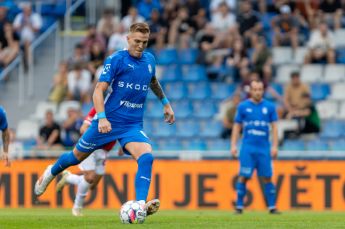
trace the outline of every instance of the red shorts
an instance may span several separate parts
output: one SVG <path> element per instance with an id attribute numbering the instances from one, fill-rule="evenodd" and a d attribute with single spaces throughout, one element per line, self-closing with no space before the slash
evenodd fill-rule
<path id="1" fill-rule="evenodd" d="M 116 141 L 114 141 L 109 143 L 108 143 L 101 148 L 106 151 L 111 151 L 114 146 L 116 143 Z"/>

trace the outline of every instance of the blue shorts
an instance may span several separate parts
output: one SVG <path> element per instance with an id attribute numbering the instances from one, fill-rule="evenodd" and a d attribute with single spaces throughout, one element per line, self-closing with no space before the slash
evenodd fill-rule
<path id="1" fill-rule="evenodd" d="M 112 125 L 112 130 L 108 133 L 100 133 L 98 130 L 98 121 L 94 120 L 91 125 L 79 140 L 76 146 L 77 150 L 81 152 L 87 153 L 91 153 L 96 150 L 101 148 L 108 143 L 118 140 L 121 146 L 126 154 L 130 155 L 130 153 L 125 149 L 125 145 L 130 142 L 143 142 L 151 144 L 150 140 L 143 131 L 141 124 L 135 125 L 126 125 L 126 127 L 117 128 Z"/>
<path id="2" fill-rule="evenodd" d="M 242 148 L 240 154 L 239 158 L 240 164 L 240 170 L 239 175 L 244 177 L 249 178 L 251 177 L 254 170 L 255 168 L 257 171 L 258 176 L 262 177 L 266 177 L 268 178 L 272 177 L 272 162 L 269 148 L 265 151 L 257 152 L 254 147 L 244 147 L 246 148 Z"/>

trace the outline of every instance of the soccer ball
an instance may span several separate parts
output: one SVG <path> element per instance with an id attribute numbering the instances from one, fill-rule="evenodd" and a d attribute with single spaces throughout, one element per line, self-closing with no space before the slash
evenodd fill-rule
<path id="1" fill-rule="evenodd" d="M 120 210 L 120 219 L 122 223 L 127 224 L 133 224 L 137 223 L 141 224 L 144 223 L 146 216 L 146 212 L 143 205 L 139 204 L 139 202 L 135 201 L 127 201 L 127 202 L 123 204 Z"/>

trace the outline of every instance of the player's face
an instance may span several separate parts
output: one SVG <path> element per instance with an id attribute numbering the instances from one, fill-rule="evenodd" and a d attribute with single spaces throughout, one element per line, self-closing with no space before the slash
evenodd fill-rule
<path id="1" fill-rule="evenodd" d="M 251 86 L 250 90 L 251 94 L 251 97 L 254 101 L 259 102 L 260 102 L 263 96 L 264 91 L 264 87 L 262 82 L 260 82 L 252 81 L 250 86 Z"/>
<path id="2" fill-rule="evenodd" d="M 131 55 L 138 58 L 141 57 L 142 53 L 147 46 L 149 38 L 149 33 L 145 33 L 135 32 L 134 33 L 130 33 L 127 37 L 128 44 L 128 48 L 130 55 Z"/>

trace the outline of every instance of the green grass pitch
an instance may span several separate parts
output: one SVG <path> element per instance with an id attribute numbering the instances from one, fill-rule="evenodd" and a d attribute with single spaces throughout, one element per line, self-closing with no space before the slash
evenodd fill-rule
<path id="1" fill-rule="evenodd" d="M 182 210 L 160 211 L 155 215 L 149 217 L 143 225 L 124 225 L 120 222 L 117 210 L 84 210 L 84 217 L 72 217 L 70 209 L 46 209 L 42 208 L 36 209 L 0 209 L 0 229 L 25 228 L 57 228 L 61 229 L 74 228 L 96 228 L 132 228 L 136 227 L 143 228 L 181 228 L 185 229 L 194 228 L 249 228 L 287 228 L 291 229 L 300 228 L 324 228 L 328 229 L 333 228 L 345 228 L 345 212 L 309 212 L 303 211 L 285 212 L 281 215 L 270 215 L 265 212 L 246 212 L 242 215 L 235 215 L 229 211 L 186 211 Z"/>

